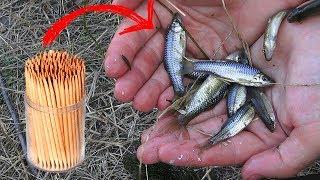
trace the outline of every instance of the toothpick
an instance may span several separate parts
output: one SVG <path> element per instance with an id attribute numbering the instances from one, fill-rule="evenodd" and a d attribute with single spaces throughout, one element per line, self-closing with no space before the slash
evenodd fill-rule
<path id="1" fill-rule="evenodd" d="M 84 143 L 83 138 L 84 133 L 83 126 L 84 115 L 83 104 L 85 92 L 84 89 L 84 82 L 85 68 L 83 60 L 75 56 L 70 55 L 66 52 L 62 53 L 55 51 L 50 51 L 38 55 L 35 57 L 27 60 L 25 68 L 26 90 L 26 104 L 27 128 L 26 133 L 28 133 L 28 160 L 38 168 L 49 171 L 65 171 L 75 166 L 81 162 Z"/>

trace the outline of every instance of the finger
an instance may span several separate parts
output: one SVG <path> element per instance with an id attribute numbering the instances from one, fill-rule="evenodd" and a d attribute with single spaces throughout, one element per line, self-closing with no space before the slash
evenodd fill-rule
<path id="1" fill-rule="evenodd" d="M 116 81 L 115 88 L 115 96 L 118 100 L 123 102 L 132 100 L 139 90 L 151 76 L 158 67 L 161 62 L 163 58 L 162 52 L 164 47 L 163 46 L 164 38 L 162 32 L 157 32 L 146 44 L 143 49 L 140 50 L 135 58 L 134 62 L 132 64 L 132 69 Z"/>
<path id="2" fill-rule="evenodd" d="M 299 5 L 306 0 L 279 1 L 278 0 L 262 1 L 248 0 L 244 4 L 243 1 L 237 1 L 240 3 L 233 7 L 232 11 L 230 10 L 232 16 L 236 24 L 238 30 L 242 37 L 249 45 L 256 41 L 261 35 L 266 27 L 267 22 L 269 18 L 278 12 L 285 9 L 290 9 Z M 237 35 L 231 37 L 229 41 L 226 43 L 225 47 L 227 50 L 235 48 L 235 42 L 237 42 L 237 46 L 241 45 L 239 41 Z M 222 37 L 226 37 L 225 32 L 220 28 L 219 33 Z M 223 21 L 228 22 L 228 17 L 226 16 Z"/>
<path id="3" fill-rule="evenodd" d="M 135 32 L 119 35 L 119 33 L 133 24 L 131 20 L 125 19 L 121 24 L 118 29 L 113 38 L 110 44 L 106 54 L 105 63 L 104 61 L 106 75 L 110 77 L 119 77 L 123 75 L 128 69 L 126 63 L 121 59 L 121 55 L 126 56 L 130 63 L 131 63 L 138 52 L 149 39 L 157 32 L 156 28 L 149 30 L 143 30 Z M 146 9 L 147 7 L 145 1 L 137 8 L 136 12 L 146 18 L 146 13 L 147 13 Z M 153 20 L 155 26 L 159 26 L 159 20 L 154 15 Z"/>
<path id="4" fill-rule="evenodd" d="M 174 94 L 173 87 L 171 86 L 169 87 L 161 94 L 157 103 L 157 106 L 161 111 L 165 109 L 171 105 L 174 98 Z"/>
<path id="5" fill-rule="evenodd" d="M 154 138 L 159 138 L 169 136 L 171 135 L 176 137 L 177 141 L 163 145 L 161 144 L 153 144 L 145 148 L 145 153 L 149 152 L 153 149 L 159 149 L 159 155 L 153 157 L 157 159 L 148 159 L 148 162 L 156 162 L 160 160 L 166 163 L 171 163 L 175 165 L 186 166 L 199 166 L 218 165 L 237 164 L 242 163 L 255 154 L 269 148 L 261 139 L 252 133 L 247 131 L 244 131 L 224 142 L 214 146 L 206 150 L 199 148 L 199 145 L 207 144 L 210 134 L 215 134 L 219 131 L 221 126 L 227 118 L 225 114 L 224 116 L 211 118 L 202 122 L 198 124 L 188 127 L 190 139 L 189 141 L 179 141 L 178 138 L 178 131 L 161 136 L 157 136 L 154 132 L 165 124 L 172 122 L 173 118 L 167 119 L 159 122 L 155 126 L 153 130 L 149 130 L 147 135 L 143 135 L 145 139 L 152 142 Z M 202 117 L 206 120 L 205 113 L 210 117 L 210 113 L 206 111 Z M 141 158 L 145 154 L 140 154 Z"/>
<path id="6" fill-rule="evenodd" d="M 312 123 L 314 124 L 307 125 L 294 129 L 290 135 L 278 148 L 267 150 L 250 158 L 246 163 L 243 168 L 242 173 L 244 179 L 259 179 L 262 177 L 272 177 L 276 178 L 287 177 L 295 175 L 301 170 L 315 160 L 320 154 L 320 144 L 318 138 L 320 135 L 320 123 Z"/>
<path id="7" fill-rule="evenodd" d="M 192 54 L 194 57 L 201 58 L 205 58 L 205 55 L 209 56 L 209 58 L 220 58 L 224 57 L 228 54 L 227 53 L 223 47 L 222 42 L 223 40 L 219 36 L 215 30 L 204 23 L 202 23 L 196 20 L 196 18 L 191 18 L 191 16 L 188 16 L 183 19 L 183 24 L 190 34 L 193 37 L 188 36 L 187 39 L 187 49 L 191 55 Z M 222 50 L 221 50 L 219 55 L 215 55 L 215 49 L 219 48 L 220 46 Z M 194 42 L 193 43 L 192 37 L 195 42 L 198 43 L 199 47 L 202 49 L 204 53 L 203 54 Z"/>
<path id="8" fill-rule="evenodd" d="M 177 140 L 176 139 L 175 136 L 171 135 L 170 135 L 159 138 L 155 138 L 151 141 L 148 141 L 140 146 L 137 151 L 137 156 L 140 161 L 145 164 L 153 164 L 159 161 L 158 154 L 158 147 L 167 143 L 173 142 Z"/>
<path id="9" fill-rule="evenodd" d="M 197 8 L 193 9 L 178 4 L 179 8 L 187 12 L 188 16 L 184 20 L 184 24 L 189 31 L 193 36 L 200 46 L 211 58 L 222 58 L 231 52 L 242 47 L 242 45 L 237 35 L 233 30 L 230 20 L 221 6 L 211 7 L 206 6 L 206 12 L 199 12 Z M 249 45 L 256 41 L 263 32 L 267 23 L 267 19 L 282 9 L 289 9 L 299 4 L 303 0 L 287 1 L 278 1 L 274 0 L 271 2 L 259 2 L 251 0 L 245 2 L 238 0 L 226 5 L 242 37 Z M 194 44 L 190 44 L 187 49 L 198 57 L 203 57 L 203 55 Z M 254 14 L 260 14 L 256 17 L 251 15 Z"/>
<path id="10" fill-rule="evenodd" d="M 164 68 L 163 64 L 162 63 L 151 77 L 143 86 L 138 92 L 135 97 L 133 101 L 133 107 L 138 110 L 140 111 L 147 112 L 151 111 L 154 107 L 156 107 L 159 97 L 165 89 L 169 87 L 171 83 L 169 79 L 168 75 Z"/>
<path id="11" fill-rule="evenodd" d="M 195 140 L 191 140 L 183 144 L 175 143 L 176 142 L 166 144 L 159 147 L 159 156 L 160 161 L 167 163 L 171 163 L 178 166 L 209 166 L 216 165 L 220 166 L 224 165 L 239 164 L 244 162 L 253 155 L 266 149 L 266 147 L 262 141 L 251 133 L 244 131 L 230 139 L 225 146 L 222 142 L 206 150 L 201 149 L 197 146 L 199 142 Z"/>
<path id="12" fill-rule="evenodd" d="M 121 55 L 125 55 L 131 63 L 134 59 L 139 50 L 143 48 L 144 45 L 156 32 L 161 26 L 164 30 L 171 20 L 172 15 L 163 7 L 156 1 L 154 5 L 154 11 L 155 13 L 153 17 L 154 26 L 157 27 L 152 30 L 142 30 L 137 32 L 129 33 L 123 35 L 119 35 L 119 33 L 132 24 L 131 20 L 126 19 L 122 22 L 117 31 L 108 48 L 105 60 L 105 69 L 107 76 L 112 77 L 119 77 L 123 75 L 128 69 L 127 65 L 121 60 Z M 145 1 L 137 8 L 136 12 L 144 17 L 147 17 L 147 6 Z"/>

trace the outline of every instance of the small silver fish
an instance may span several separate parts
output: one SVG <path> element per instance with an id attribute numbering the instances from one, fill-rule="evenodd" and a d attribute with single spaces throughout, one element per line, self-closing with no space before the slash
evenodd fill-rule
<path id="1" fill-rule="evenodd" d="M 202 60 L 192 63 L 185 64 L 184 67 L 183 72 L 185 73 L 189 73 L 194 71 L 199 72 L 203 72 L 210 73 L 226 81 L 230 82 L 234 82 L 243 85 L 247 86 L 262 87 L 271 85 L 271 84 L 275 82 L 269 77 L 256 68 L 251 66 L 235 62 L 229 61 L 211 61 Z"/>
<path id="2" fill-rule="evenodd" d="M 234 83 L 233 83 L 230 88 L 228 92 L 227 99 L 227 105 L 228 113 L 228 117 L 231 117 L 240 107 L 244 105 L 247 99 L 247 89 L 245 86 Z"/>
<path id="3" fill-rule="evenodd" d="M 230 86 L 230 88 L 227 95 L 227 101 L 228 117 L 231 117 L 240 107 L 244 105 L 247 99 L 247 90 L 245 86 L 239 84 L 233 83 Z M 237 51 L 235 56 L 233 56 L 236 62 L 239 62 L 243 64 L 249 64 L 249 59 L 247 55 L 244 50 L 240 50 L 242 51 Z M 233 52 L 232 56 L 234 54 Z"/>
<path id="4" fill-rule="evenodd" d="M 275 128 L 275 120 L 276 120 L 274 111 L 272 105 L 270 101 L 265 94 L 261 91 L 255 88 L 249 88 L 249 92 L 252 97 L 251 96 L 251 100 L 255 109 L 255 110 L 260 118 L 268 129 L 272 132 L 274 132 Z"/>
<path id="5" fill-rule="evenodd" d="M 255 111 L 254 108 L 251 103 L 247 103 L 241 107 L 234 115 L 227 119 L 227 120 L 222 126 L 220 131 L 210 139 L 209 144 L 214 145 L 229 138 L 234 136 L 240 132 L 251 123 L 255 115 Z"/>
<path id="6" fill-rule="evenodd" d="M 310 16 L 317 15 L 315 14 L 320 14 L 320 0 L 311 0 L 306 2 L 292 10 L 290 12 L 287 17 L 288 22 L 291 23 L 299 21 L 301 21 L 306 18 Z"/>
<path id="7" fill-rule="evenodd" d="M 192 86 L 192 84 L 189 88 L 187 87 L 188 90 L 187 91 L 184 95 L 185 96 L 179 97 L 180 98 L 174 100 L 171 105 L 164 110 L 162 112 L 158 117 L 158 119 L 159 119 L 164 116 L 170 114 L 174 113 L 180 110 L 182 108 L 180 107 L 185 107 L 186 105 L 190 100 L 193 96 L 196 91 L 198 90 L 201 85 L 200 82 L 193 85 L 195 86 Z"/>
<path id="8" fill-rule="evenodd" d="M 186 107 L 185 113 L 178 116 L 178 120 L 179 124 L 184 126 L 186 125 L 194 118 L 199 114 L 204 111 L 211 107 L 213 107 L 221 101 L 225 95 L 227 90 L 227 84 L 216 77 L 211 75 L 207 78 L 196 92 Z"/>
<path id="9" fill-rule="evenodd" d="M 276 47 L 277 36 L 279 28 L 288 11 L 287 10 L 283 10 L 278 13 L 270 18 L 265 32 L 264 35 L 263 52 L 266 60 L 269 61 L 272 59 L 273 54 Z"/>
<path id="10" fill-rule="evenodd" d="M 201 80 L 205 80 L 208 76 L 208 74 L 199 72 L 192 72 L 185 75 L 190 78 L 195 79 L 199 78 Z M 198 61 L 197 59 L 191 58 L 185 58 L 185 61 L 194 62 Z"/>
<path id="11" fill-rule="evenodd" d="M 183 82 L 183 76 L 181 72 L 181 70 L 183 67 L 182 61 L 185 55 L 186 47 L 186 34 L 184 30 L 181 25 L 181 17 L 177 14 L 175 14 L 173 18 L 172 22 L 168 29 L 166 34 L 166 38 L 164 54 L 164 66 L 169 75 L 171 81 L 173 86 L 174 91 L 176 95 L 181 96 L 185 93 L 185 88 Z"/>
<path id="12" fill-rule="evenodd" d="M 209 76 L 205 73 L 199 73 L 200 77 L 204 75 L 208 76 L 196 92 L 188 103 L 186 107 L 185 113 L 178 116 L 178 120 L 180 125 L 186 125 L 194 118 L 199 114 L 212 107 L 219 103 L 226 93 L 228 84 L 227 83 L 212 75 L 209 75 Z M 239 61 L 240 59 L 241 51 L 237 51 L 233 53 L 226 57 L 227 59 L 235 61 Z M 197 59 L 190 58 L 186 58 L 186 62 L 187 61 L 191 63 L 198 61 Z"/>

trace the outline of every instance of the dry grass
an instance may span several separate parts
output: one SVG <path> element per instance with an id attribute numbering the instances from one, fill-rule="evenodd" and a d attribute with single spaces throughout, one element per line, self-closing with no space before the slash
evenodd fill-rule
<path id="1" fill-rule="evenodd" d="M 37 175 L 38 179 L 127 179 L 134 178 L 124 168 L 122 159 L 124 154 L 133 153 L 132 142 L 138 140 L 142 131 L 153 124 L 155 120 L 155 112 L 147 113 L 140 113 L 134 110 L 129 102 L 122 104 L 116 101 L 113 95 L 114 80 L 106 78 L 101 64 L 104 58 L 100 48 L 94 42 L 92 38 L 85 32 L 83 19 L 81 17 L 65 30 L 51 48 L 58 49 L 67 49 L 70 53 L 78 54 L 86 60 L 87 70 L 86 77 L 88 97 L 86 120 L 86 159 L 82 165 L 71 171 L 62 174 L 41 172 Z M 63 15 L 77 8 L 76 4 L 66 0 L 53 1 L 47 0 L 5 0 L 0 2 L 0 70 L 7 80 L 10 94 L 22 121 L 21 125 L 23 128 L 25 124 L 23 96 L 24 86 L 23 68 L 25 60 L 44 50 L 41 44 L 41 38 L 49 25 Z M 17 135 L 13 128 L 12 120 L 3 101 L 2 96 L 0 99 L 0 179 L 34 179 L 24 163 L 25 159 L 18 141 Z M 108 45 L 120 21 L 120 17 L 110 14 L 91 14 L 86 16 L 88 30 L 104 51 Z M 228 167 L 213 167 L 210 172 L 212 179 L 238 179 L 240 175 L 240 168 L 233 166 Z M 301 175 L 319 172 L 319 163 L 315 163 L 312 167 L 305 170 Z M 94 0 L 89 4 L 109 2 Z"/>

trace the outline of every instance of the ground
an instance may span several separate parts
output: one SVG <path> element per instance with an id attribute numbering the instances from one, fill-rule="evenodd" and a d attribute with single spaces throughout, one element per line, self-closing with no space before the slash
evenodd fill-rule
<path id="1" fill-rule="evenodd" d="M 90 14 L 83 18 L 78 19 L 62 33 L 52 46 L 47 49 L 65 49 L 71 53 L 79 55 L 86 60 L 86 86 L 88 97 L 86 120 L 86 158 L 82 165 L 71 171 L 62 174 L 41 172 L 36 176 L 41 179 L 135 179 L 124 167 L 123 158 L 125 154 L 134 154 L 135 148 L 132 148 L 132 143 L 138 140 L 142 131 L 152 125 L 156 118 L 156 111 L 149 113 L 140 113 L 133 109 L 130 103 L 119 103 L 113 95 L 114 80 L 105 77 L 102 65 L 105 51 L 121 19 L 115 15 L 105 13 L 103 14 Z M 63 15 L 77 8 L 83 2 L 79 1 L 74 2 L 65 0 L 53 1 L 46 0 L 42 1 L 36 0 L 2 0 L 0 4 L 0 71 L 5 77 L 9 94 L 20 117 L 22 129 L 25 125 L 24 106 L 24 78 L 23 73 L 24 63 L 27 59 L 44 50 L 41 44 L 41 40 L 46 29 L 56 20 Z M 25 156 L 22 151 L 17 137 L 17 133 L 13 127 L 12 119 L 1 96 L 0 98 L 0 179 L 25 179 L 31 176 L 25 163 Z M 241 174 L 238 165 L 228 167 L 211 167 L 211 174 L 214 178 L 223 179 L 239 179 Z M 317 162 L 305 169 L 300 175 L 319 173 L 320 164 Z M 110 2 L 101 0 L 89 1 L 90 4 Z"/>

